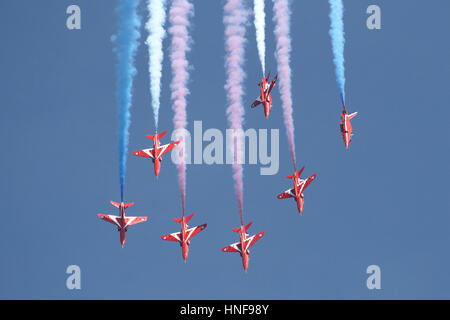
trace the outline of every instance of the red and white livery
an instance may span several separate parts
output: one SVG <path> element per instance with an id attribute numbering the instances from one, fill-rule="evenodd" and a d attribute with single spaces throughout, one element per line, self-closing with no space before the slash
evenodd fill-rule
<path id="1" fill-rule="evenodd" d="M 98 217 L 101 219 L 117 226 L 117 229 L 120 233 L 120 240 L 122 247 L 125 245 L 126 239 L 126 233 L 129 226 L 135 225 L 142 222 L 147 221 L 147 217 L 144 216 L 140 217 L 126 217 L 125 210 L 134 204 L 133 202 L 127 203 L 121 202 L 120 204 L 113 201 L 110 201 L 112 205 L 119 209 L 120 216 L 109 215 L 103 214 L 98 214 Z"/>
<path id="2" fill-rule="evenodd" d="M 301 179 L 300 177 L 305 167 L 302 167 L 300 171 L 294 173 L 294 175 L 287 176 L 288 179 L 294 179 L 294 188 L 289 189 L 282 193 L 277 196 L 278 199 L 294 198 L 296 200 L 299 213 L 302 214 L 304 203 L 304 197 L 303 192 L 316 177 L 316 173 L 306 179 Z"/>
<path id="3" fill-rule="evenodd" d="M 270 71 L 267 76 L 262 78 L 262 82 L 258 83 L 258 86 L 261 86 L 260 92 L 260 96 L 252 103 L 251 108 L 254 108 L 260 104 L 264 104 L 264 110 L 265 116 L 267 119 L 271 111 L 272 103 L 271 91 L 275 85 L 276 81 L 277 81 L 278 75 L 276 75 L 269 85 Z"/>
<path id="4" fill-rule="evenodd" d="M 264 235 L 265 231 L 260 232 L 256 235 L 250 236 L 246 233 L 249 228 L 252 224 L 251 222 L 244 227 L 242 224 L 240 228 L 232 229 L 235 232 L 239 233 L 240 237 L 240 241 L 227 246 L 221 249 L 224 252 L 239 252 L 242 258 L 243 267 L 245 271 L 247 271 L 249 262 L 250 247 L 253 245 Z"/>
<path id="5" fill-rule="evenodd" d="M 187 261 L 189 251 L 190 239 L 206 228 L 207 224 L 202 224 L 202 225 L 190 228 L 187 223 L 194 215 L 193 213 L 187 217 L 177 218 L 172 219 L 181 224 L 181 232 L 174 233 L 168 234 L 161 236 L 161 240 L 173 241 L 178 242 L 182 248 L 182 255 L 184 260 Z"/>
<path id="6" fill-rule="evenodd" d="M 340 129 L 342 135 L 344 140 L 345 146 L 348 149 L 350 141 L 351 141 L 353 135 L 352 128 L 350 120 L 358 114 L 358 112 L 355 112 L 349 115 L 345 107 L 341 114 Z"/>
<path id="7" fill-rule="evenodd" d="M 154 146 L 153 148 L 145 149 L 132 152 L 136 156 L 151 158 L 154 164 L 154 171 L 156 176 L 159 176 L 162 158 L 162 155 L 172 150 L 174 147 L 180 143 L 180 141 L 173 142 L 165 145 L 160 145 L 160 140 L 167 132 L 167 130 L 160 134 L 159 135 L 156 131 L 155 135 L 146 135 L 147 138 L 153 140 Z"/>

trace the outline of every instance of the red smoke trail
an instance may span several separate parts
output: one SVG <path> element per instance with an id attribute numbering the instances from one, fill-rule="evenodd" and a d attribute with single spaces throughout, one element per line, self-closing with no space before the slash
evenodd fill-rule
<path id="1" fill-rule="evenodd" d="M 245 74 L 243 69 L 244 55 L 245 35 L 249 12 L 245 9 L 241 0 L 228 0 L 224 7 L 225 43 L 226 56 L 225 61 L 226 73 L 227 77 L 225 87 L 227 94 L 229 105 L 226 111 L 230 128 L 235 130 L 235 132 L 242 130 L 242 126 L 244 111 L 242 100 L 243 91 L 242 84 Z M 243 166 L 235 161 L 232 166 L 233 170 L 233 177 L 235 184 L 235 190 L 237 197 L 241 223 L 243 224 Z M 235 138 L 235 159 L 241 159 L 242 147 L 239 143 L 243 140 Z"/>
<path id="2" fill-rule="evenodd" d="M 289 0 L 274 0 L 274 16 L 275 28 L 274 32 L 276 39 L 276 53 L 275 55 L 278 63 L 279 87 L 282 103 L 284 121 L 287 133 L 288 141 L 294 168 L 296 171 L 296 160 L 294 136 L 294 126 L 292 114 L 293 113 L 291 91 L 291 81 L 290 54 L 291 49 L 290 28 L 290 17 Z"/>
<path id="3" fill-rule="evenodd" d="M 193 12 L 193 5 L 187 0 L 173 0 L 169 13 L 169 18 L 171 25 L 169 32 L 172 37 L 170 58 L 173 78 L 171 84 L 171 98 L 173 101 L 173 109 L 175 114 L 173 120 L 175 129 L 185 129 L 187 123 L 186 110 L 186 97 L 189 92 L 187 85 L 189 78 L 189 74 L 187 69 L 188 63 L 186 56 L 187 52 L 190 51 L 189 40 L 189 28 L 190 24 L 189 19 Z M 186 176 L 186 169 L 184 151 L 185 146 L 183 137 L 181 137 L 181 141 L 178 147 L 180 154 L 180 162 L 178 166 L 179 185 L 181 194 L 183 218 L 185 214 Z"/>

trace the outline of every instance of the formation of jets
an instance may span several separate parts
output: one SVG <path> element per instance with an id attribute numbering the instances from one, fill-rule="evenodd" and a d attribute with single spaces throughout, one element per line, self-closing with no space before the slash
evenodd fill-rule
<path id="1" fill-rule="evenodd" d="M 263 76 L 262 81 L 257 85 L 261 87 L 260 90 L 260 95 L 256 99 L 251 105 L 251 108 L 254 108 L 261 104 L 263 105 L 265 117 L 268 118 L 272 108 L 272 101 L 271 90 L 275 87 L 278 76 L 277 74 L 271 82 L 270 79 L 270 71 L 267 76 Z M 344 103 L 344 108 L 341 114 L 340 129 L 341 133 L 343 137 L 346 149 L 348 149 L 351 139 L 353 135 L 350 120 L 357 115 L 357 111 L 349 115 Z"/>
<path id="2" fill-rule="evenodd" d="M 162 240 L 178 242 L 182 250 L 182 257 L 185 262 L 188 257 L 190 242 L 192 238 L 207 227 L 207 224 L 191 227 L 187 224 L 195 214 L 193 213 L 186 218 L 183 213 L 182 218 L 174 218 L 173 220 L 181 224 L 181 230 L 178 232 L 167 234 L 161 236 Z M 242 264 L 245 271 L 248 270 L 250 249 L 257 241 L 263 237 L 265 230 L 251 236 L 246 232 L 252 224 L 252 222 L 244 226 L 242 222 L 240 227 L 232 230 L 239 234 L 239 242 L 231 244 L 222 248 L 222 252 L 238 252 L 242 259 Z M 103 214 L 98 214 L 98 217 L 103 220 L 115 225 L 120 233 L 120 242 L 123 247 L 126 241 L 126 234 L 128 227 L 143 222 L 147 221 L 147 217 L 143 216 L 137 217 L 126 216 L 125 210 L 134 204 L 133 202 L 129 203 L 111 201 L 112 205 L 119 209 L 119 216 Z M 176 147 L 181 141 L 176 141 L 161 146 L 160 140 L 167 132 L 167 130 L 160 134 L 148 135 L 145 136 L 153 141 L 153 148 L 151 148 L 133 151 L 133 155 L 153 159 L 155 176 L 159 177 L 160 172 L 162 156 Z M 301 175 L 305 168 L 304 166 L 298 171 L 294 170 L 294 174 L 287 176 L 287 178 L 293 180 L 293 187 L 277 195 L 277 199 L 283 199 L 292 198 L 296 201 L 298 212 L 302 215 L 304 204 L 304 190 L 317 178 L 315 173 L 307 178 L 302 180 Z M 265 117 L 268 118 L 272 107 L 272 99 L 271 92 L 276 83 L 278 76 L 277 74 L 270 82 L 270 71 L 257 86 L 261 86 L 260 94 L 256 100 L 252 103 L 251 108 L 263 104 Z M 349 114 L 344 103 L 340 123 L 340 131 L 343 138 L 346 150 L 348 149 L 353 133 L 350 120 L 356 116 L 357 112 Z"/>

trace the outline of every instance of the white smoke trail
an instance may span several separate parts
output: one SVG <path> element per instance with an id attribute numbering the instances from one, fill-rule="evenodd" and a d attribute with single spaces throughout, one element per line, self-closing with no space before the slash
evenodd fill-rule
<path id="1" fill-rule="evenodd" d="M 291 12 L 289 6 L 289 0 L 274 0 L 274 15 L 273 19 L 275 23 L 275 27 L 274 32 L 276 40 L 276 51 L 275 56 L 278 63 L 278 75 L 280 76 L 279 85 L 283 110 L 284 123 L 286 128 L 291 155 L 293 162 L 294 168 L 296 171 L 296 160 L 294 134 L 294 127 L 291 88 L 291 77 L 290 56 L 291 48 L 290 25 L 290 18 Z"/>
<path id="2" fill-rule="evenodd" d="M 227 95 L 229 105 L 226 111 L 230 128 L 234 130 L 242 130 L 244 117 L 244 110 L 242 101 L 243 91 L 243 81 L 246 75 L 244 68 L 245 46 L 246 40 L 245 36 L 249 13 L 244 4 L 244 0 L 227 0 L 224 9 L 224 16 L 223 20 L 225 27 L 225 49 L 226 53 L 225 58 L 226 80 L 225 88 Z M 235 182 L 235 191 L 237 196 L 241 225 L 243 224 L 243 166 L 235 161 L 232 166 L 233 172 L 233 178 Z M 235 155 L 238 160 L 242 153 L 243 147 L 237 138 L 235 141 Z"/>
<path id="3" fill-rule="evenodd" d="M 262 68 L 263 74 L 265 74 L 265 21 L 264 0 L 254 0 L 254 23 L 256 31 L 256 35 L 257 47 L 260 60 Z"/>
<path id="4" fill-rule="evenodd" d="M 171 24 L 169 31 L 172 37 L 171 41 L 170 54 L 171 65 L 173 78 L 171 84 L 171 97 L 173 102 L 174 118 L 173 120 L 175 129 L 185 129 L 187 122 L 187 112 L 186 108 L 187 104 L 186 98 L 189 93 L 188 85 L 189 75 L 187 54 L 190 50 L 190 38 L 189 34 L 190 22 L 190 18 L 193 14 L 193 4 L 188 0 L 172 0 L 171 8 L 169 12 L 169 19 Z M 178 165 L 178 175 L 181 194 L 183 217 L 185 213 L 186 181 L 186 168 L 184 152 L 185 144 L 184 136 L 178 148 L 180 153 L 181 162 Z"/>
<path id="5" fill-rule="evenodd" d="M 345 107 L 345 82 L 344 49 L 345 42 L 344 23 L 344 9 L 342 0 L 329 0 L 330 8 L 330 15 L 331 24 L 329 33 L 331 37 L 332 42 L 332 46 L 334 58 L 335 70 L 341 96 L 343 107 Z"/>
<path id="6" fill-rule="evenodd" d="M 166 18 L 165 5 L 165 0 L 148 0 L 147 7 L 149 15 L 149 19 L 145 26 L 149 34 L 146 40 L 146 43 L 148 47 L 149 57 L 150 90 L 152 99 L 152 105 L 154 116 L 155 128 L 157 131 L 160 103 L 161 82 L 162 70 L 162 64 L 164 56 L 162 45 L 166 33 L 164 27 Z"/>

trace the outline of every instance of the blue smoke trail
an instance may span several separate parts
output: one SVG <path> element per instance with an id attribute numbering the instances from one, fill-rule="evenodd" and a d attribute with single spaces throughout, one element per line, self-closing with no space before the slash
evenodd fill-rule
<path id="1" fill-rule="evenodd" d="M 118 61 L 117 68 L 117 72 L 118 76 L 117 81 L 118 116 L 119 124 L 118 132 L 119 140 L 119 171 L 120 179 L 121 199 L 123 202 L 123 193 L 125 178 L 129 136 L 130 116 L 130 109 L 132 98 L 132 90 L 133 78 L 136 73 L 136 69 L 134 66 L 134 60 L 138 46 L 138 40 L 140 36 L 139 29 L 141 23 L 137 14 L 136 10 L 140 0 L 118 0 L 118 6 L 117 10 L 119 22 L 118 23 L 118 31 L 117 35 L 113 36 L 112 40 L 115 44 L 114 50 L 117 54 Z"/>
<path id="2" fill-rule="evenodd" d="M 329 0 L 330 8 L 330 15 L 331 25 L 329 33 L 331 37 L 332 42 L 332 46 L 334 57 L 334 65 L 335 63 L 337 81 L 339 86 L 340 93 L 343 106 L 345 106 L 345 79 L 344 56 L 344 47 L 345 41 L 344 32 L 343 9 L 343 4 L 342 0 Z"/>

